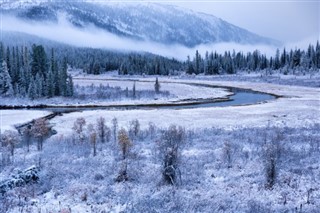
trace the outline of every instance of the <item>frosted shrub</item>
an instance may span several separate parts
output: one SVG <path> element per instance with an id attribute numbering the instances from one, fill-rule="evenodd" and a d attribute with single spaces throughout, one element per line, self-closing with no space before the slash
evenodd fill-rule
<path id="1" fill-rule="evenodd" d="M 116 179 L 117 182 L 127 181 L 128 180 L 127 169 L 127 159 L 130 147 L 132 146 L 132 142 L 131 142 L 127 132 L 124 128 L 121 128 L 118 133 L 118 141 L 119 147 L 121 151 L 122 158 L 121 167 L 120 171 Z"/>
<path id="2" fill-rule="evenodd" d="M 136 138 L 140 132 L 140 124 L 138 120 L 136 119 L 131 121 L 130 122 L 130 128 L 129 133 L 131 138 Z"/>
<path id="3" fill-rule="evenodd" d="M 40 151 L 42 151 L 43 147 L 43 143 L 46 138 L 50 135 L 51 128 L 48 123 L 47 120 L 43 119 L 37 119 L 32 126 L 30 131 L 31 131 L 31 136 L 37 140 L 37 149 Z"/>
<path id="4" fill-rule="evenodd" d="M 76 137 L 78 141 L 81 141 L 79 142 L 83 143 L 85 138 L 84 137 L 83 130 L 84 132 L 84 127 L 86 124 L 86 120 L 82 117 L 78 118 L 77 118 L 72 128 L 74 131 Z"/>
<path id="5" fill-rule="evenodd" d="M 10 159 L 9 155 L 11 155 L 12 159 L 14 155 L 14 150 L 16 146 L 17 146 L 21 139 L 17 132 L 10 130 L 6 130 L 1 136 L 0 141 L 1 139 L 1 150 L 3 158 L 2 160 L 2 164 L 5 165 L 6 157 L 8 161 Z"/>
<path id="6" fill-rule="evenodd" d="M 177 127 L 173 125 L 163 132 L 161 139 L 160 147 L 160 152 L 162 153 L 163 157 L 164 168 L 163 169 L 163 176 L 166 183 L 174 185 L 177 184 L 178 178 L 180 175 L 180 171 L 178 167 L 178 160 L 180 153 L 180 149 L 185 140 L 185 130 L 181 127 Z"/>

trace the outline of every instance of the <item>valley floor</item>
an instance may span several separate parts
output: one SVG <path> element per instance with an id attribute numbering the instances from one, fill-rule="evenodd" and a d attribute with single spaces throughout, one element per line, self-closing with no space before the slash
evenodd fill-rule
<path id="1" fill-rule="evenodd" d="M 50 122 L 58 133 L 45 142 L 43 151 L 37 151 L 35 145 L 27 153 L 25 147 L 16 149 L 15 154 L 10 163 L 1 167 L 0 180 L 4 180 L 21 170 L 35 165 L 41 168 L 39 183 L 13 189 L 0 198 L 2 212 L 151 212 L 318 212 L 320 205 L 320 168 L 318 162 L 320 154 L 320 89 L 312 87 L 292 86 L 268 83 L 203 79 L 160 78 L 161 90 L 175 83 L 175 88 L 167 89 L 172 91 L 176 90 L 175 97 L 186 98 L 177 85 L 181 83 L 191 83 L 235 87 L 273 94 L 280 97 L 264 103 L 242 106 L 184 109 L 174 110 L 170 109 L 130 110 L 101 110 L 74 112 L 55 117 Z M 92 146 L 91 142 L 79 143 L 75 138 L 75 134 L 72 128 L 78 117 L 82 117 L 86 120 L 85 133 L 89 131 L 89 123 L 94 125 L 99 117 L 105 118 L 106 125 L 112 129 L 112 119 L 117 118 L 119 130 L 122 126 L 130 132 L 132 120 L 138 119 L 140 126 L 139 134 L 130 137 L 133 145 L 126 163 L 128 171 L 129 181 L 117 183 L 115 179 L 123 167 L 124 162 L 121 158 L 121 154 L 112 131 L 109 143 L 97 143 L 97 155 L 93 156 Z M 184 128 L 184 142 L 179 151 L 179 169 L 181 173 L 181 181 L 175 186 L 165 184 L 162 178 L 163 166 L 163 154 L 160 149 L 164 133 L 173 124 Z M 142 81 L 145 88 L 153 86 L 154 78 L 134 77 L 122 84 L 119 80 L 124 79 L 113 76 L 94 76 L 87 80 L 87 84 L 108 82 L 125 88 L 132 84 L 131 80 Z M 275 182 L 272 188 L 266 187 L 267 173 L 271 153 L 275 154 Z M 185 91 L 193 92 L 193 98 L 201 94 L 205 97 L 211 96 L 212 88 L 204 87 L 198 92 L 183 84 Z M 10 129 L 17 120 L 10 121 L 9 111 L 0 111 L 7 114 L 2 117 L 3 129 Z M 217 90 L 216 97 L 228 95 L 222 90 Z M 17 117 L 26 111 L 11 111 Z M 40 118 L 48 112 L 41 111 Z M 29 110 L 37 115 L 37 111 Z M 28 119 L 17 122 L 27 122 Z"/>

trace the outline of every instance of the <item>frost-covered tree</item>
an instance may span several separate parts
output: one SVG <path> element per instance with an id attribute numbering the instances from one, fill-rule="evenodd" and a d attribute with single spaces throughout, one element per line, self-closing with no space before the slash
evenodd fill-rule
<path id="1" fill-rule="evenodd" d="M 140 131 L 140 124 L 138 120 L 139 119 L 135 119 L 131 121 L 130 122 L 130 129 L 129 131 L 131 136 L 133 137 L 137 137 Z"/>
<path id="2" fill-rule="evenodd" d="M 130 139 L 127 131 L 123 128 L 121 128 L 118 133 L 118 141 L 119 147 L 121 151 L 122 158 L 123 160 L 127 158 L 129 151 L 129 150 L 132 145 L 132 143 Z"/>
<path id="3" fill-rule="evenodd" d="M 79 118 L 78 117 L 74 123 L 72 128 L 75 133 L 78 140 L 82 143 L 83 143 L 85 138 L 84 133 L 84 127 L 86 124 L 86 120 L 82 117 Z"/>
<path id="4" fill-rule="evenodd" d="M 50 134 L 51 128 L 48 123 L 47 120 L 41 118 L 36 120 L 35 121 L 32 126 L 30 132 L 31 130 L 31 136 L 37 140 L 37 147 L 38 151 L 42 151 L 43 149 L 43 143 L 45 140 Z"/>
<path id="5" fill-rule="evenodd" d="M 6 130 L 1 136 L 1 146 L 7 148 L 9 152 L 12 157 L 14 156 L 14 151 L 16 146 L 20 141 L 21 139 L 19 135 L 16 131 L 8 130 Z"/>
<path id="6" fill-rule="evenodd" d="M 129 150 L 133 144 L 132 143 L 130 139 L 127 131 L 123 128 L 121 128 L 118 133 L 118 144 L 121 152 L 122 158 L 122 163 L 120 171 L 116 179 L 117 182 L 121 182 L 126 181 L 129 179 L 127 173 L 127 167 L 128 163 L 127 159 L 129 152 Z"/>
<path id="7" fill-rule="evenodd" d="M 105 123 L 105 119 L 103 117 L 99 117 L 97 120 L 96 124 L 97 132 L 100 142 L 102 143 L 106 142 L 107 127 Z"/>
<path id="8" fill-rule="evenodd" d="M 73 81 L 71 75 L 68 75 L 68 77 L 66 83 L 66 96 L 70 97 L 74 95 L 74 88 L 73 90 L 74 86 Z"/>
<path id="9" fill-rule="evenodd" d="M 180 171 L 178 166 L 179 164 L 179 158 L 181 150 L 181 148 L 185 140 L 185 130 L 181 127 L 176 127 L 175 125 L 171 125 L 168 129 L 163 132 L 159 146 L 161 155 L 163 159 L 163 170 L 162 174 L 164 179 L 166 183 L 174 185 L 177 184 L 180 176 Z"/>
<path id="10" fill-rule="evenodd" d="M 136 85 L 135 80 L 133 85 L 132 92 L 132 96 L 134 100 L 136 97 Z"/>
<path id="11" fill-rule="evenodd" d="M 158 80 L 158 79 L 157 77 L 154 85 L 155 91 L 157 94 L 160 93 L 160 84 Z"/>
<path id="12" fill-rule="evenodd" d="M 117 136 L 118 126 L 118 122 L 117 118 L 114 117 L 111 122 L 112 124 L 112 128 L 114 140 L 114 143 L 118 142 L 117 141 Z"/>
<path id="13" fill-rule="evenodd" d="M 8 96 L 13 95 L 13 87 L 11 82 L 12 82 L 11 78 L 9 74 L 7 65 L 6 61 L 3 61 L 1 66 L 0 69 L 0 94 L 4 96 Z"/>
<path id="14" fill-rule="evenodd" d="M 92 145 L 93 149 L 93 156 L 96 156 L 97 154 L 97 133 L 93 125 L 91 124 L 89 124 L 87 130 L 88 128 L 88 133 L 90 144 Z"/>

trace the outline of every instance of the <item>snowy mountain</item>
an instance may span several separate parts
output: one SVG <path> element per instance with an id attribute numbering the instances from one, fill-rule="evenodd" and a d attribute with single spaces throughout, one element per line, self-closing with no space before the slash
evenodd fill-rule
<path id="1" fill-rule="evenodd" d="M 173 6 L 154 3 L 117 3 L 93 1 L 89 2 L 83 1 L 67 1 L 47 0 L 43 1 L 37 0 L 4 0 L 1 4 L 3 14 L 10 14 L 20 19 L 34 22 L 57 23 L 62 13 L 65 16 L 67 21 L 76 27 L 85 29 L 93 26 L 118 36 L 135 40 L 155 42 L 163 44 L 178 44 L 189 47 L 195 47 L 195 45 L 224 42 L 233 42 L 243 44 L 263 44 L 274 45 L 278 43 L 277 41 L 259 36 L 244 29 L 240 28 L 214 16 L 195 12 L 186 9 Z"/>

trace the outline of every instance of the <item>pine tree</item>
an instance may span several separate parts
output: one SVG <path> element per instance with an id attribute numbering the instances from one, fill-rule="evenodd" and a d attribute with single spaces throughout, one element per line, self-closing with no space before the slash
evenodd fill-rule
<path id="1" fill-rule="evenodd" d="M 67 70 L 67 60 L 65 57 L 63 60 L 63 64 L 60 74 L 59 78 L 60 77 L 59 83 L 60 87 L 60 93 L 59 95 L 63 96 L 67 96 L 67 77 L 68 79 Z"/>
<path id="2" fill-rule="evenodd" d="M 0 68 L 0 94 L 5 96 L 9 96 L 13 95 L 13 87 L 11 82 L 12 82 L 11 78 L 8 71 L 7 64 L 5 60 L 3 60 L 2 65 Z"/>
<path id="3" fill-rule="evenodd" d="M 155 91 L 157 94 L 160 93 L 160 84 L 158 80 L 158 78 L 157 76 L 154 87 L 155 89 Z"/>
<path id="4" fill-rule="evenodd" d="M 37 98 L 37 93 L 36 84 L 34 78 L 31 78 L 31 81 L 28 87 L 28 97 L 32 100 L 36 98 Z"/>
<path id="5" fill-rule="evenodd" d="M 199 50 L 196 50 L 195 61 L 195 74 L 199 74 L 200 72 L 200 65 L 201 57 L 198 51 Z"/>
<path id="6" fill-rule="evenodd" d="M 33 45 L 32 48 L 32 54 L 31 69 L 32 75 L 35 77 L 38 73 L 42 75 L 44 77 L 44 81 L 46 79 L 47 69 L 48 71 L 47 57 L 43 46 L 41 45 Z"/>
<path id="7" fill-rule="evenodd" d="M 70 97 L 74 95 L 74 91 L 73 86 L 74 88 L 73 81 L 71 75 L 68 75 L 67 84 L 66 92 L 66 96 Z"/>
<path id="8" fill-rule="evenodd" d="M 54 74 L 53 75 L 51 68 L 48 73 L 46 84 L 46 87 L 45 96 L 49 97 L 49 98 L 54 96 L 55 94 L 55 89 Z"/>
<path id="9" fill-rule="evenodd" d="M 133 99 L 137 98 L 136 97 L 136 84 L 134 80 L 133 89 L 132 87 L 133 95 Z"/>

